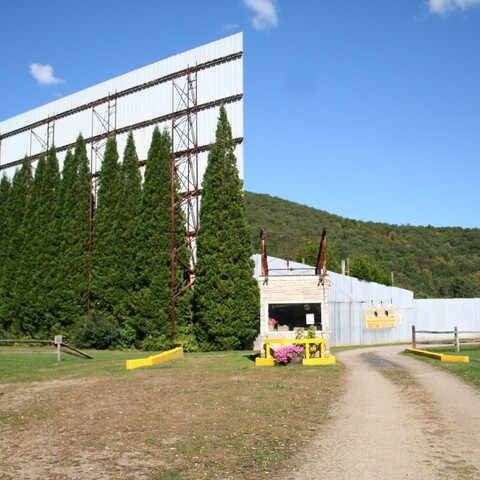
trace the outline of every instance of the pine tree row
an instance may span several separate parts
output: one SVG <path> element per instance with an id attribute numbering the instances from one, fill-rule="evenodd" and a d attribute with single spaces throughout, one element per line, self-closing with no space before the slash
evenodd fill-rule
<path id="1" fill-rule="evenodd" d="M 27 159 L 10 182 L 6 177 L 2 177 L 0 191 L 0 332 L 2 336 L 48 338 L 55 334 L 71 337 L 77 325 L 85 321 L 89 300 L 91 309 L 91 322 L 104 324 L 109 321 L 117 325 L 123 346 L 141 346 L 144 341 L 154 339 L 159 345 L 169 338 L 171 290 L 170 285 L 170 232 L 171 186 L 170 177 L 171 147 L 169 135 L 156 129 L 153 134 L 143 186 L 133 136 L 129 134 L 123 157 L 120 164 L 115 137 L 109 138 L 106 146 L 93 218 L 94 229 L 90 240 L 90 210 L 92 206 L 90 192 L 90 175 L 85 141 L 79 135 L 73 152 L 67 152 L 61 176 L 54 147 L 49 151 L 47 157 L 40 156 L 33 176 Z M 89 254 L 89 240 L 93 248 Z"/>
<path id="2" fill-rule="evenodd" d="M 61 174 L 54 147 L 38 160 L 34 175 L 26 158 L 10 182 L 5 176 L 0 180 L 0 338 L 49 338 L 60 333 L 68 339 L 83 338 L 85 344 L 100 348 L 115 344 L 127 348 L 133 347 L 159 351 L 170 345 L 172 288 L 171 283 L 171 140 L 167 131 L 161 132 L 156 127 L 152 137 L 143 184 L 139 169 L 133 134 L 129 134 L 121 163 L 114 135 L 108 139 L 98 183 L 96 199 L 92 201 L 87 151 L 84 139 L 79 135 L 73 151 L 67 151 Z M 215 143 L 212 147 L 203 185 L 195 289 L 177 297 L 177 343 L 192 349 L 222 349 L 239 348 L 255 334 L 255 325 L 258 319 L 258 288 L 252 276 L 250 233 L 246 217 L 246 205 L 236 165 L 231 130 L 224 107 L 221 107 Z M 175 214 L 174 238 L 177 248 L 185 243 L 185 229 L 181 208 Z M 184 290 L 186 267 L 176 269 L 175 285 L 178 292 Z M 190 258 L 187 247 L 179 250 L 180 264 L 189 265 Z"/>

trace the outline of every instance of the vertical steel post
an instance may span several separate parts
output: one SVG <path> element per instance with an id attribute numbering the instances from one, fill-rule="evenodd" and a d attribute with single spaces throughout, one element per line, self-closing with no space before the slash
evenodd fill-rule
<path id="1" fill-rule="evenodd" d="M 175 338 L 176 310 L 176 258 L 175 251 L 176 247 L 175 236 L 175 219 L 176 215 L 175 180 L 176 165 L 175 160 L 175 134 L 174 121 L 172 118 L 172 150 L 171 173 L 171 231 L 170 229 L 171 237 L 171 255 L 170 259 L 171 273 L 171 341 L 173 342 Z M 174 105 L 172 105 L 172 110 L 173 112 Z M 172 103 L 174 98 L 172 94 Z"/>
<path id="2" fill-rule="evenodd" d="M 324 228 L 322 234 L 319 251 L 317 256 L 316 269 L 315 274 L 321 276 L 327 276 L 327 269 L 326 246 L 326 228 Z"/>
<path id="3" fill-rule="evenodd" d="M 265 242 L 265 238 L 264 231 L 263 229 L 260 230 L 261 244 L 261 260 L 262 276 L 268 277 L 267 276 L 269 275 L 268 266 L 268 260 Z"/>

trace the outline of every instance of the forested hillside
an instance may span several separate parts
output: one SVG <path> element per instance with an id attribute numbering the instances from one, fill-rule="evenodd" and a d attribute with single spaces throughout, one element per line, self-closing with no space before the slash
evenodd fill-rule
<path id="1" fill-rule="evenodd" d="M 349 258 L 352 264 L 367 260 L 382 269 L 389 282 L 393 271 L 393 285 L 414 291 L 416 298 L 480 297 L 480 229 L 421 227 L 358 221 L 330 214 L 326 212 L 268 195 L 245 192 L 248 205 L 248 216 L 252 231 L 254 250 L 258 253 L 260 244 L 259 231 L 262 227 L 267 235 L 290 234 L 318 234 L 326 227 L 328 245 L 333 258 L 329 265 L 329 270 L 339 260 Z M 294 250 L 309 251 L 308 239 L 287 238 L 282 240 L 270 239 L 267 244 L 269 256 Z M 291 259 L 296 258 L 293 253 Z"/>

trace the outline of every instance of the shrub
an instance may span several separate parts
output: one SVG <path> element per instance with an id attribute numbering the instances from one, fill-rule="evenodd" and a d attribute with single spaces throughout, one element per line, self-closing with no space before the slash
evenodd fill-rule
<path id="1" fill-rule="evenodd" d="M 119 327 L 112 321 L 104 317 L 92 317 L 90 318 L 84 318 L 75 325 L 74 336 L 75 343 L 79 348 L 102 349 L 109 349 L 117 347 L 120 337 Z"/>
<path id="2" fill-rule="evenodd" d="M 163 351 L 171 349 L 172 343 L 170 339 L 166 335 L 162 334 L 157 336 L 149 335 L 142 341 L 140 345 L 142 350 L 149 351 Z"/>
<path id="3" fill-rule="evenodd" d="M 174 342 L 174 347 L 181 347 L 187 352 L 197 352 L 201 350 L 196 338 L 194 325 L 190 323 L 187 324 L 179 327 L 178 326 Z"/>

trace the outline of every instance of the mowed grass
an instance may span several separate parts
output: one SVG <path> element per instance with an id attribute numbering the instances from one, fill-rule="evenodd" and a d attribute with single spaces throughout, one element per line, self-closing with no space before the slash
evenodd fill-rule
<path id="1" fill-rule="evenodd" d="M 255 367 L 252 352 L 219 352 L 186 354 L 184 358 L 153 367 L 126 371 L 125 359 L 144 357 L 152 354 L 141 352 L 90 352 L 95 360 L 85 360 L 64 355 L 59 363 L 54 354 L 0 353 L 0 382 L 5 386 L 0 391 L 0 405 L 11 407 L 2 420 L 2 433 L 7 442 L 4 456 L 0 455 L 0 471 L 9 472 L 7 478 L 21 478 L 22 472 L 14 469 L 31 467 L 47 477 L 49 468 L 54 464 L 60 478 L 68 479 L 71 466 L 91 459 L 99 473 L 108 471 L 111 478 L 124 480 L 134 478 L 192 480 L 211 478 L 258 480 L 290 472 L 297 453 L 307 454 L 310 439 L 324 428 L 329 416 L 329 408 L 342 392 L 344 367 L 340 364 L 318 367 L 289 366 L 285 367 Z M 37 459 L 28 454 L 33 444 L 41 445 L 42 456 Z M 60 418 L 62 423 L 61 436 L 54 427 Z M 12 398 L 22 398 L 18 407 L 12 407 Z M 29 444 L 22 451 L 25 438 Z M 98 452 L 108 452 L 104 459 Z M 95 477 L 95 470 L 88 475 Z"/>
<path id="2" fill-rule="evenodd" d="M 454 346 L 448 346 L 429 348 L 426 346 L 420 346 L 421 349 L 443 354 L 452 355 L 467 356 L 471 359 L 468 363 L 458 362 L 441 362 L 437 360 L 417 355 L 409 354 L 413 356 L 417 359 L 436 366 L 441 369 L 452 373 L 462 378 L 463 380 L 479 389 L 480 389 L 480 345 L 470 344 L 472 345 L 462 344 L 460 353 L 455 352 Z"/>
<path id="3" fill-rule="evenodd" d="M 57 359 L 56 353 L 45 353 L 52 350 L 52 346 L 43 348 L 8 347 L 0 346 L 0 383 L 39 381 L 79 378 L 102 374 L 109 375 L 126 375 L 125 364 L 126 359 L 143 358 L 153 354 L 142 352 L 102 351 L 84 351 L 95 358 L 91 359 L 82 359 L 62 352 L 60 363 Z M 26 353 L 18 353 L 23 349 Z"/>

